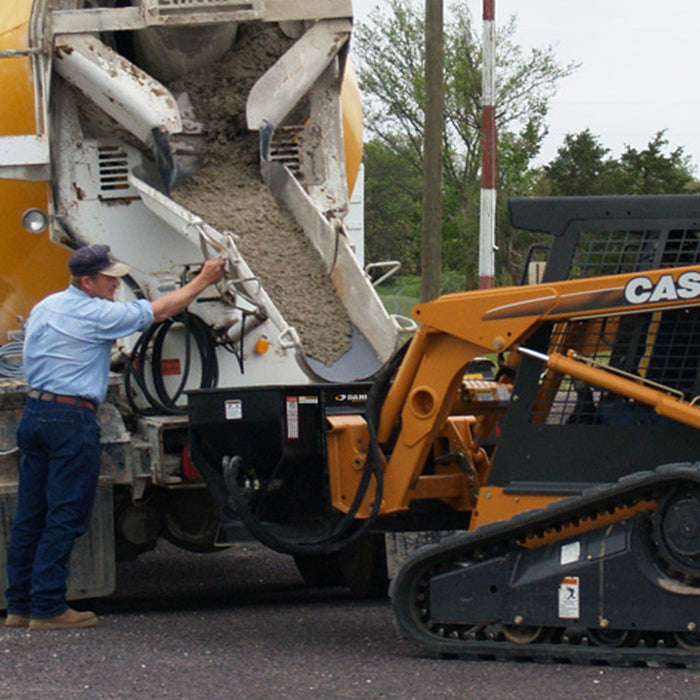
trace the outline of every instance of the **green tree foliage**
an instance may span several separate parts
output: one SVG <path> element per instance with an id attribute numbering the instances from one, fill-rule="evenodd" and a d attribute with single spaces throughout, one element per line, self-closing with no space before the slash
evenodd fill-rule
<path id="1" fill-rule="evenodd" d="M 424 105 L 424 25 L 423 4 L 414 0 L 387 0 L 385 12 L 379 7 L 371 14 L 368 23 L 360 25 L 354 33 L 354 49 L 360 60 L 358 75 L 365 98 L 365 125 L 370 137 L 366 156 L 367 192 L 371 193 L 385 173 L 396 175 L 401 196 L 391 207 L 378 206 L 394 188 L 386 185 L 382 196 L 369 194 L 366 206 L 367 249 L 372 257 L 379 248 L 376 238 L 394 239 L 399 225 L 406 223 L 413 240 L 409 248 L 414 256 L 419 249 Z M 478 230 L 481 146 L 481 27 L 475 28 L 466 1 L 460 0 L 450 7 L 445 24 L 445 122 L 443 156 L 443 261 L 446 268 L 462 272 L 466 287 L 475 286 L 478 274 Z M 508 195 L 521 191 L 529 180 L 528 164 L 538 152 L 546 131 L 545 118 L 558 81 L 576 69 L 574 64 L 562 68 L 555 59 L 552 48 L 534 50 L 526 54 L 513 40 L 517 22 L 513 18 L 497 32 L 496 117 L 499 140 L 499 210 L 497 224 L 508 225 L 505 205 Z M 497 268 L 508 271 L 509 239 L 500 241 Z M 419 259 L 402 260 L 409 270 L 419 265 Z"/>
<path id="2" fill-rule="evenodd" d="M 638 150 L 630 146 L 616 159 L 590 130 L 567 135 L 555 158 L 543 168 L 530 166 L 544 139 L 549 105 L 559 81 L 574 71 L 577 65 L 559 66 L 550 47 L 525 53 L 513 40 L 516 24 L 514 17 L 497 32 L 496 103 L 499 184 L 496 223 L 497 256 L 496 273 L 498 285 L 518 281 L 528 246 L 538 238 L 535 234 L 513 230 L 508 221 L 507 200 L 510 196 L 572 196 L 614 194 L 651 194 L 700 192 L 693 165 L 681 147 L 671 150 L 664 131 L 657 132 L 645 148 Z M 366 247 L 368 260 L 401 259 L 405 273 L 420 274 L 424 81 L 424 3 L 419 0 L 387 0 L 354 32 L 355 52 L 360 60 L 358 73 L 365 100 L 365 124 L 369 137 L 366 146 Z M 443 153 L 443 291 L 452 286 L 455 273 L 459 273 L 466 289 L 477 285 L 481 144 L 481 24 L 475 27 L 465 0 L 458 0 L 445 16 L 445 123 Z"/>
<path id="3" fill-rule="evenodd" d="M 700 188 L 693 175 L 693 165 L 681 147 L 668 152 L 668 142 L 664 136 L 664 131 L 657 132 L 644 149 L 639 151 L 628 145 L 618 159 L 610 156 L 610 150 L 602 145 L 599 138 L 588 129 L 577 134 L 567 134 L 554 159 L 542 168 L 529 170 L 529 180 L 521 191 L 525 195 L 552 196 L 620 195 L 625 194 L 673 194 L 699 192 Z M 522 266 L 528 246 L 533 242 L 546 239 L 536 234 L 504 228 L 509 242 L 509 258 L 513 276 Z"/>
<path id="4" fill-rule="evenodd" d="M 670 144 L 664 136 L 665 131 L 659 131 L 643 151 L 638 151 L 628 146 L 618 160 L 617 165 L 613 170 L 612 182 L 610 191 L 619 194 L 663 194 L 699 192 L 698 185 L 693 176 L 693 168 L 690 157 L 685 154 L 683 148 L 679 147 L 667 154 L 665 152 Z"/>
<path id="5" fill-rule="evenodd" d="M 667 153 L 669 144 L 662 131 L 657 132 L 641 152 L 628 145 L 619 158 L 611 158 L 610 150 L 600 145 L 600 140 L 587 129 L 577 134 L 568 134 L 554 159 L 542 169 L 544 175 L 533 190 L 542 194 L 567 196 L 578 195 L 622 194 L 665 194 L 698 192 L 698 182 L 694 179 L 692 162 L 681 146 Z"/>
<path id="6" fill-rule="evenodd" d="M 421 200 L 416 198 L 416 192 L 420 192 L 421 184 L 420 174 L 412 164 L 375 139 L 365 145 L 364 158 L 366 173 L 365 199 L 366 223 L 371 225 L 371 234 L 365 237 L 365 256 L 368 261 L 400 260 L 405 273 L 416 274 L 420 266 Z"/>
<path id="7" fill-rule="evenodd" d="M 597 138 L 587 129 L 577 134 L 566 134 L 563 146 L 558 149 L 557 157 L 543 168 L 545 176 L 544 187 L 548 194 L 558 196 L 591 195 L 602 194 L 608 192 L 611 161 L 607 159 L 610 150 L 600 145 Z"/>

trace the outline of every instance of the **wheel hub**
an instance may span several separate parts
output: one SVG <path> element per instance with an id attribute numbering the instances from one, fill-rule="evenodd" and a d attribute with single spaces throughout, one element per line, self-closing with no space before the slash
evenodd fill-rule
<path id="1" fill-rule="evenodd" d="M 693 489 L 674 493 L 660 502 L 654 517 L 654 539 L 661 559 L 670 574 L 679 576 L 683 580 L 690 583 L 700 579 L 700 490 Z"/>
<path id="2" fill-rule="evenodd" d="M 664 515 L 663 526 L 666 542 L 671 549 L 680 555 L 686 557 L 693 557 L 700 554 L 700 502 L 694 497 L 686 497 L 678 500 L 669 507 Z"/>

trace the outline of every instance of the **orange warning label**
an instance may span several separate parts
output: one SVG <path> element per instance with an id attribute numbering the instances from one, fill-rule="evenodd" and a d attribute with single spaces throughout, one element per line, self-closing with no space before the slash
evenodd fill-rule
<path id="1" fill-rule="evenodd" d="M 164 376 L 181 375 L 181 364 L 179 358 L 173 358 L 171 359 L 165 359 L 161 360 L 161 372 Z"/>

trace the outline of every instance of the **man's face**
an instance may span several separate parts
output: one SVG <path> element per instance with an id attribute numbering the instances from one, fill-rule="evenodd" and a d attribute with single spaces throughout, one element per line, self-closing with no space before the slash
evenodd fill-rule
<path id="1" fill-rule="evenodd" d="M 82 290 L 90 296 L 114 301 L 114 298 L 120 283 L 120 278 L 99 273 L 95 275 L 83 277 Z"/>

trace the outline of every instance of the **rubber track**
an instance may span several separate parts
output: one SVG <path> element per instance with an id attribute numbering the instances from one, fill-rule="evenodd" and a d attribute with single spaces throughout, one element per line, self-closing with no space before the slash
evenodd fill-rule
<path id="1" fill-rule="evenodd" d="M 682 485 L 700 486 L 700 463 L 663 465 L 652 471 L 639 472 L 625 477 L 616 483 L 589 489 L 579 496 L 560 499 L 543 509 L 521 513 L 511 519 L 487 524 L 472 532 L 451 536 L 439 543 L 420 548 L 404 564 L 392 582 L 390 590 L 395 621 L 401 635 L 413 642 L 430 655 L 489 660 L 507 660 L 624 666 L 700 668 L 700 646 L 689 650 L 678 646 L 664 646 L 663 640 L 647 646 L 613 647 L 587 645 L 583 639 L 546 643 L 516 644 L 501 637 L 480 639 L 476 634 L 464 639 L 459 625 L 440 624 L 441 633 L 432 631 L 430 622 L 420 610 L 426 606 L 420 595 L 427 590 L 430 576 L 444 573 L 465 560 L 482 560 L 497 556 L 526 538 L 564 529 L 584 519 L 611 512 L 620 507 L 629 507 L 646 500 L 656 501 L 664 492 Z"/>

